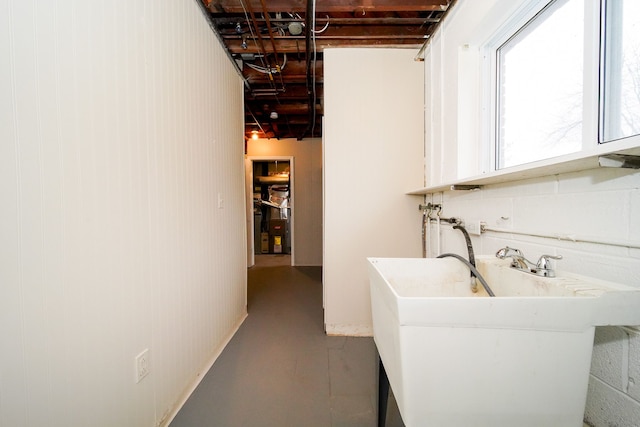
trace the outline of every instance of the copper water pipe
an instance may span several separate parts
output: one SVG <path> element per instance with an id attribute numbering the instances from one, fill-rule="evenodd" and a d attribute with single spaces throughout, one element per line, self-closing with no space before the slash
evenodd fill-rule
<path id="1" fill-rule="evenodd" d="M 267 10 L 266 5 L 264 0 L 260 0 L 261 2 L 263 13 L 272 45 L 275 59 L 275 64 L 276 70 L 279 74 L 281 84 L 284 91 L 285 87 L 284 82 L 282 75 L 282 71 L 278 62 L 278 54 L 273 34 L 269 15 Z"/>
<path id="2" fill-rule="evenodd" d="M 267 11 L 266 5 L 264 0 L 260 0 L 262 7 L 265 20 L 269 34 L 273 49 L 274 54 L 276 59 L 276 66 L 279 72 L 279 66 L 277 62 L 277 51 L 275 43 L 275 40 L 273 36 L 271 24 L 269 15 Z"/>

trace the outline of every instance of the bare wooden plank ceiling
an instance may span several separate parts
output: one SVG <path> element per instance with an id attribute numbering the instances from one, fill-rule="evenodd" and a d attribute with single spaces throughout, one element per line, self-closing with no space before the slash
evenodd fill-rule
<path id="1" fill-rule="evenodd" d="M 447 11 L 456 0 L 202 0 L 213 27 L 245 80 L 245 137 L 278 138 L 300 138 L 321 137 L 321 123 L 323 112 L 323 49 L 330 47 L 421 47 L 433 32 Z"/>

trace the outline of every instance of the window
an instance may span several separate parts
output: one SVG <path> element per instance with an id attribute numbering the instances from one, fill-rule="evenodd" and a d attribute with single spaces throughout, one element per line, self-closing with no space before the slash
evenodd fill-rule
<path id="1" fill-rule="evenodd" d="M 604 27 L 602 56 L 603 60 L 601 90 L 601 115 L 600 142 L 607 142 L 635 135 L 640 134 L 640 0 L 617 0 L 607 2 L 603 9 Z"/>
<path id="2" fill-rule="evenodd" d="M 633 145 L 640 134 L 640 0 L 602 0 L 598 2 L 586 2 L 582 0 L 554 0 L 545 5 L 542 0 L 529 0 L 528 5 L 542 9 L 495 49 L 496 59 L 496 170 L 594 148 L 599 144 L 626 139 Z"/>
<path id="3" fill-rule="evenodd" d="M 497 169 L 508 167 L 579 151 L 582 147 L 583 93 L 584 9 L 584 0 L 553 1 L 497 49 L 498 72 L 497 139 Z"/>

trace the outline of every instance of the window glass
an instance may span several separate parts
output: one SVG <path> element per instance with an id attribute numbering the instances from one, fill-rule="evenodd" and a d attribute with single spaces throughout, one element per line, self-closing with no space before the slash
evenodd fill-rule
<path id="1" fill-rule="evenodd" d="M 584 0 L 559 0 L 551 3 L 531 20 L 517 33 L 498 49 L 498 90 L 497 169 L 504 168 L 578 151 L 582 148 L 583 86 Z"/>
<path id="2" fill-rule="evenodd" d="M 605 11 L 604 58 L 604 66 L 603 81 L 601 87 L 602 108 L 601 113 L 601 142 L 606 142 L 634 135 L 640 134 L 640 0 L 616 0 L 607 2 Z"/>

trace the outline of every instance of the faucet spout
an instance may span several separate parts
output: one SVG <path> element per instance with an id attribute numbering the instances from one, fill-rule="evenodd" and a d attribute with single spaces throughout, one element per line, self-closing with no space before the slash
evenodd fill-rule
<path id="1" fill-rule="evenodd" d="M 500 259 L 504 259 L 508 257 L 515 256 L 513 255 L 523 257 L 522 253 L 519 249 L 511 248 L 507 246 L 497 251 L 495 256 Z"/>
<path id="2" fill-rule="evenodd" d="M 552 267 L 550 259 L 559 260 L 563 258 L 561 255 L 553 256 L 555 255 L 542 255 L 536 264 L 533 263 L 525 258 L 523 254 L 520 250 L 506 246 L 497 251 L 495 256 L 500 259 L 511 258 L 511 264 L 510 266 L 516 269 L 544 277 L 555 277 L 555 272 Z"/>
<path id="3" fill-rule="evenodd" d="M 496 258 L 502 259 L 511 258 L 511 267 L 524 271 L 531 272 L 530 265 L 529 267 L 530 262 L 528 262 L 521 251 L 517 249 L 506 246 L 496 252 Z"/>

